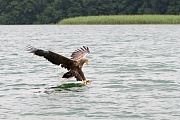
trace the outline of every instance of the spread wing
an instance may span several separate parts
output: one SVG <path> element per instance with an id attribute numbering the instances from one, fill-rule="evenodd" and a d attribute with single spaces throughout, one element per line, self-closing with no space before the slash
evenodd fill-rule
<path id="1" fill-rule="evenodd" d="M 73 52 L 71 56 L 72 58 L 70 59 L 77 60 L 75 61 L 82 59 L 80 58 L 84 58 L 89 52 L 90 54 L 89 48 L 84 46 L 81 48 L 74 51 L 76 52 Z"/>
<path id="2" fill-rule="evenodd" d="M 28 51 L 30 51 L 30 53 L 34 53 L 36 55 L 41 56 L 45 58 L 52 63 L 56 65 L 60 65 L 65 68 L 69 69 L 67 70 L 71 69 L 74 65 L 74 61 L 68 58 L 53 52 L 49 51 L 43 51 L 45 50 L 35 48 L 31 46 L 28 46 Z"/>

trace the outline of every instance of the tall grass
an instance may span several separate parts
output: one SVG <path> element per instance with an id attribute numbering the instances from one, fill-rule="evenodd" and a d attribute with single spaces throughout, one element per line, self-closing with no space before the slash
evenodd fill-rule
<path id="1" fill-rule="evenodd" d="M 180 24 L 180 15 L 113 15 L 109 16 L 92 16 L 80 17 L 76 17 L 72 18 L 64 19 L 58 22 L 58 24 Z"/>

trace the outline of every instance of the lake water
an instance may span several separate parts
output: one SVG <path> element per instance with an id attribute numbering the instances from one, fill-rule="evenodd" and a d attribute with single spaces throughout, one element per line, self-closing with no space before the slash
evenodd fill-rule
<path id="1" fill-rule="evenodd" d="M 77 26 L 71 25 L 26 25 L 18 26 L 0 26 L 0 114 L 0 119 L 15 120 L 69 120 L 73 119 L 82 120 L 93 120 L 97 119 L 110 120 L 176 120 L 180 119 L 180 25 L 98 25 L 81 25 Z M 27 45 L 31 45 L 35 47 L 56 52 L 65 56 L 69 57 L 74 50 L 84 45 L 89 47 L 91 52 L 87 57 L 89 60 L 90 65 L 84 65 L 83 70 L 87 79 L 93 80 L 91 85 L 67 87 L 64 89 L 58 88 L 62 83 L 61 76 L 67 71 L 58 66 L 54 65 L 42 58 L 29 53 L 25 50 Z M 70 85 L 76 82 L 74 78 L 67 81 Z"/>

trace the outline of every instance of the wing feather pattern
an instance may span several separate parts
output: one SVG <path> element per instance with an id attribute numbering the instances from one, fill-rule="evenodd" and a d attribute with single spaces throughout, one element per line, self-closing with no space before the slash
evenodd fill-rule
<path id="1" fill-rule="evenodd" d="M 41 56 L 45 58 L 52 63 L 56 65 L 61 65 L 63 67 L 69 69 L 67 70 L 71 69 L 72 66 L 73 68 L 74 62 L 74 61 L 68 58 L 53 52 L 49 51 L 43 51 L 45 50 L 35 48 L 31 46 L 28 46 L 28 51 L 30 51 L 30 53 L 34 53 L 36 55 Z"/>
<path id="2" fill-rule="evenodd" d="M 72 58 L 70 59 L 76 60 L 80 60 L 80 59 L 85 57 L 86 55 L 90 53 L 89 48 L 84 46 L 81 48 L 74 51 L 76 52 L 73 52 L 71 56 Z"/>

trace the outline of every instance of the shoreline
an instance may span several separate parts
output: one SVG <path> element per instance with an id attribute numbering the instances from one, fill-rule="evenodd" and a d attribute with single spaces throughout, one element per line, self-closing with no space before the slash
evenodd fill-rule
<path id="1" fill-rule="evenodd" d="M 180 15 L 112 15 L 108 16 L 83 16 L 71 18 L 64 19 L 58 22 L 57 24 L 60 25 L 137 25 L 135 24 L 139 25 L 142 24 L 146 25 L 151 24 L 149 25 L 158 24 L 171 24 L 169 25 L 176 24 L 180 24 Z"/>

